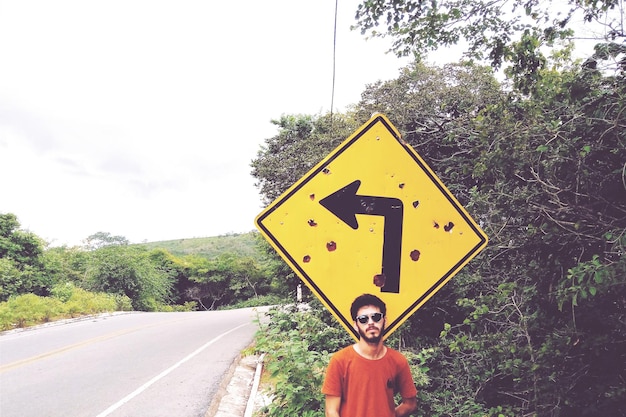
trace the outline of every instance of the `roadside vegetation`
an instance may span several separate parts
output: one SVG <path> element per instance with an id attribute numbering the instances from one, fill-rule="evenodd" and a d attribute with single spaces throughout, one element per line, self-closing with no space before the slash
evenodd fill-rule
<path id="1" fill-rule="evenodd" d="M 33 294 L 25 294 L 10 298 L 5 302 L 0 303 L 0 331 L 30 326 L 53 321 L 106 312 L 125 311 L 133 310 L 128 297 L 101 293 L 92 293 L 68 284 L 67 288 L 63 288 L 63 294 L 56 294 L 49 297 L 44 297 Z"/>
<path id="2" fill-rule="evenodd" d="M 439 47 L 463 43 L 468 60 L 439 67 L 418 61 L 400 70 L 398 78 L 369 84 L 349 112 L 313 115 L 285 115 L 275 121 L 279 133 L 268 139 L 251 166 L 267 204 L 277 197 L 376 112 L 384 113 L 488 234 L 489 245 L 393 334 L 395 345 L 414 355 L 421 373 L 419 416 L 522 417 L 626 416 L 626 55 L 623 1 L 566 2 L 561 9 L 551 2 L 494 1 L 418 2 L 399 0 L 363 1 L 357 13 L 357 26 L 367 35 L 391 37 L 394 53 L 422 57 Z M 288 316 L 275 312 L 267 329 L 258 336 L 257 350 L 266 352 L 274 386 L 275 403 L 264 412 L 268 416 L 299 415 L 321 416 L 320 372 L 327 360 L 327 353 L 350 341 L 335 344 L 334 335 L 309 313 L 298 312 Z M 576 31 L 588 23 L 597 35 L 595 48 L 578 61 L 572 57 Z"/>
<path id="3" fill-rule="evenodd" d="M 124 237 L 101 232 L 88 236 L 81 247 L 48 247 L 44 241 L 29 231 L 21 230 L 17 215 L 10 213 L 0 213 L 0 330 L 24 327 L 60 319 L 116 311 L 191 311 L 254 306 L 280 303 L 289 295 L 288 287 L 279 282 L 272 282 L 274 260 L 268 259 L 265 252 L 267 248 L 259 242 L 256 233 L 152 243 L 132 246 Z"/>

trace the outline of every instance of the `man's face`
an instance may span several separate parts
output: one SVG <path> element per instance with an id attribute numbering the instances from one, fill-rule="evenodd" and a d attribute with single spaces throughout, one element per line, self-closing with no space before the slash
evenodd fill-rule
<path id="1" fill-rule="evenodd" d="M 359 334 L 361 339 L 371 344 L 376 344 L 380 342 L 385 327 L 386 319 L 384 316 L 376 323 L 372 317 L 375 313 L 381 314 L 380 309 L 374 306 L 364 306 L 358 310 L 357 317 L 354 325 Z M 367 322 L 363 323 L 359 320 L 360 316 L 367 316 Z"/>

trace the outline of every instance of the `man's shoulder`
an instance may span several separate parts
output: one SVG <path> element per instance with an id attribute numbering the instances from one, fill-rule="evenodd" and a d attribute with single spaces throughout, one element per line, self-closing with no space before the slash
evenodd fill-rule
<path id="1" fill-rule="evenodd" d="M 339 358 L 343 358 L 352 356 L 356 354 L 356 352 L 354 349 L 354 345 L 349 345 L 335 352 L 332 356 L 333 357 Z"/>
<path id="2" fill-rule="evenodd" d="M 387 347 L 387 353 L 388 357 L 396 361 L 405 362 L 407 361 L 406 357 L 401 352 L 389 347 Z"/>

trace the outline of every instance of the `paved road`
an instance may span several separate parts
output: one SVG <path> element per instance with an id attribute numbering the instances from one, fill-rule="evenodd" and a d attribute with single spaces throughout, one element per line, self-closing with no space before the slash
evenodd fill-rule
<path id="1" fill-rule="evenodd" d="M 257 327 L 253 322 L 258 313 L 253 308 L 227 311 L 176 313 L 138 313 L 110 316 L 0 336 L 0 416 L 5 417 L 106 417 L 134 416 L 165 417 L 198 417 L 204 415 L 226 372 L 241 350 L 250 344 Z"/>

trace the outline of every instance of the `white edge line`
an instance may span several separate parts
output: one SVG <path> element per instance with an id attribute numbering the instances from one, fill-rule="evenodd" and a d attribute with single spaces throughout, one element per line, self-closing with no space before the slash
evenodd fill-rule
<path id="1" fill-rule="evenodd" d="M 97 417 L 103 417 L 107 416 L 132 399 L 144 391 L 149 387 L 195 356 L 223 337 L 245 326 L 249 325 L 249 323 L 245 323 L 225 332 L 211 340 L 172 366 L 159 374 L 119 401 L 114 404 L 96 416 Z"/>

